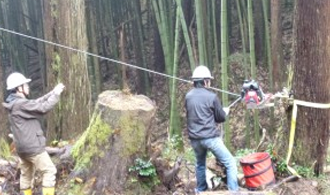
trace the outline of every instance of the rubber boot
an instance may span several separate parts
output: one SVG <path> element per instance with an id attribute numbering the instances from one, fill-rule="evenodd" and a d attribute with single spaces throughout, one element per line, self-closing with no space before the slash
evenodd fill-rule
<path id="1" fill-rule="evenodd" d="M 21 190 L 21 194 L 24 195 L 32 195 L 32 189 L 28 189 L 24 190 Z"/>
<path id="2" fill-rule="evenodd" d="M 53 187 L 43 187 L 42 191 L 42 195 L 55 195 L 55 188 Z"/>

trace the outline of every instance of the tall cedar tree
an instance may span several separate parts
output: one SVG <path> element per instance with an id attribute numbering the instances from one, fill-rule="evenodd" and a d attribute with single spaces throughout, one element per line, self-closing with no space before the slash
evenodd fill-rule
<path id="1" fill-rule="evenodd" d="M 298 0 L 296 6 L 296 16 L 295 20 L 296 24 L 295 35 L 295 53 L 293 89 L 294 93 L 296 99 L 320 103 L 330 103 L 330 92 L 329 88 L 330 84 L 329 66 L 330 56 L 330 19 L 329 15 L 330 11 L 330 1 L 326 0 L 313 1 L 307 0 Z M 295 146 L 293 152 L 293 161 L 304 166 L 310 167 L 316 162 L 314 169 L 317 174 L 322 173 L 325 164 L 328 145 L 329 141 L 330 109 L 319 109 L 299 106 L 298 110 L 296 134 Z"/>

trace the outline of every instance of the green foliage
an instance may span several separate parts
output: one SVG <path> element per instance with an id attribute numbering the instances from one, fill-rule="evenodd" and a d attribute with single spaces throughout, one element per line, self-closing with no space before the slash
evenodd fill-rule
<path id="1" fill-rule="evenodd" d="M 166 144 L 166 148 L 173 150 L 176 150 L 180 148 L 180 144 L 183 140 L 181 139 L 183 138 L 177 135 L 176 135 L 172 137 L 171 137 L 167 143 Z"/>
<path id="2" fill-rule="evenodd" d="M 276 163 L 276 167 L 277 173 L 281 175 L 288 174 L 288 170 L 285 160 L 281 160 Z"/>
<path id="3" fill-rule="evenodd" d="M 69 182 L 69 187 L 70 185 L 68 192 L 67 190 L 68 195 L 73 195 L 82 193 L 81 192 L 82 186 L 73 179 L 72 178 Z"/>
<path id="4" fill-rule="evenodd" d="M 152 189 L 160 183 L 159 179 L 157 177 L 151 178 L 148 177 L 141 179 L 141 177 L 139 178 L 133 177 L 135 176 L 130 176 L 127 181 L 125 185 L 125 192 L 122 193 L 126 195 L 146 194 L 152 194 Z"/>
<path id="5" fill-rule="evenodd" d="M 265 152 L 267 152 L 270 156 L 273 163 L 274 161 L 275 165 L 277 174 L 281 176 L 290 174 L 288 168 L 286 164 L 286 161 L 276 154 L 278 153 L 275 152 L 275 148 L 274 144 L 268 144 Z"/>
<path id="6" fill-rule="evenodd" d="M 157 176 L 155 167 L 154 166 L 150 161 L 144 161 L 144 160 L 140 158 L 136 158 L 138 159 L 135 159 L 135 164 L 131 167 L 129 168 L 129 172 L 134 172 L 138 174 L 140 176 L 149 177 L 153 177 Z"/>
<path id="7" fill-rule="evenodd" d="M 314 172 L 313 167 L 306 167 L 294 164 L 293 163 L 293 167 L 298 173 L 300 175 L 307 178 L 311 178 L 315 177 L 315 173 Z"/>
<path id="8" fill-rule="evenodd" d="M 180 156 L 185 160 L 189 162 L 195 162 L 195 157 L 193 149 L 190 147 L 184 150 L 186 151 L 182 152 L 181 147 L 180 145 L 182 141 L 182 137 L 181 137 L 177 135 L 172 137 L 166 143 L 162 153 L 162 157 L 165 159 L 170 162 L 175 162 L 178 156 Z"/>
<path id="9" fill-rule="evenodd" d="M 191 147 L 187 149 L 184 154 L 183 159 L 184 159 L 188 162 L 195 163 L 196 161 L 195 154 L 192 148 Z"/>
<path id="10" fill-rule="evenodd" d="M 4 159 L 8 159 L 7 160 L 11 157 L 10 147 L 8 143 L 2 138 L 0 140 L 0 157 Z"/>
<path id="11" fill-rule="evenodd" d="M 134 176 L 129 179 L 130 184 L 129 182 L 128 186 L 135 186 L 133 189 L 137 190 L 136 186 L 138 186 L 145 190 L 142 191 L 149 191 L 160 183 L 160 179 L 159 181 L 156 171 L 156 169 L 154 166 L 150 161 L 146 161 L 140 158 L 136 158 L 138 159 L 135 159 L 134 165 L 129 168 L 129 172 L 137 174 L 138 178 L 135 178 Z M 129 194 L 131 193 L 126 193 Z"/>
<path id="12" fill-rule="evenodd" d="M 275 151 L 274 146 L 273 144 L 268 144 L 265 152 L 267 152 L 270 156 L 273 161 L 274 161 L 279 157 L 277 157 L 275 152 L 273 151 Z"/>
<path id="13" fill-rule="evenodd" d="M 236 158 L 241 158 L 247 155 L 251 154 L 255 152 L 255 150 L 253 149 L 243 148 L 245 149 L 241 149 L 237 150 L 235 154 Z"/>
<path id="14" fill-rule="evenodd" d="M 240 149 L 236 151 L 235 155 L 237 166 L 239 166 L 239 160 L 245 156 L 246 156 L 255 152 L 255 150 L 247 148 L 243 148 L 245 149 Z"/>
<path id="15" fill-rule="evenodd" d="M 319 183 L 318 187 L 320 194 L 322 194 L 326 195 L 330 194 L 330 180 L 329 180 L 327 175 L 321 175 L 318 179 L 318 183 Z"/>

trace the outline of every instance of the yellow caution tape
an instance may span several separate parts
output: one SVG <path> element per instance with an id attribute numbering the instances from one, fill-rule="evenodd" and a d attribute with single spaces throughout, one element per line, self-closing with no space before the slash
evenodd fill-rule
<path id="1" fill-rule="evenodd" d="M 298 104 L 296 105 L 300 105 L 302 106 L 315 108 L 324 109 L 329 109 L 330 107 L 330 103 L 327 104 L 317 103 L 308 102 L 299 100 L 294 100 L 294 103 Z"/>
<path id="2" fill-rule="evenodd" d="M 289 171 L 294 175 L 301 177 L 293 168 L 289 166 L 289 161 L 292 153 L 294 141 L 296 125 L 296 121 L 297 115 L 298 105 L 307 107 L 323 109 L 329 109 L 330 107 L 330 103 L 328 104 L 315 103 L 298 100 L 294 100 L 293 103 L 293 107 L 291 121 L 290 133 L 289 142 L 288 152 L 286 160 L 286 164 Z"/>

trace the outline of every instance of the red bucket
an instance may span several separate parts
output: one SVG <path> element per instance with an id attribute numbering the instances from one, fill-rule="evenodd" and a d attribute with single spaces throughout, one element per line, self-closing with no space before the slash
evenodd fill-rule
<path id="1" fill-rule="evenodd" d="M 275 178 L 273 169 L 272 162 L 268 153 L 263 152 L 261 153 L 254 153 L 244 157 L 240 160 L 240 163 L 243 169 L 244 176 L 246 183 L 246 187 L 250 189 L 255 189 L 261 186 L 261 185 L 265 185 L 266 186 L 275 183 Z"/>

